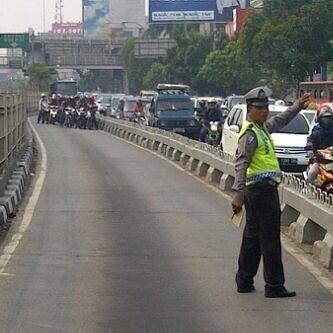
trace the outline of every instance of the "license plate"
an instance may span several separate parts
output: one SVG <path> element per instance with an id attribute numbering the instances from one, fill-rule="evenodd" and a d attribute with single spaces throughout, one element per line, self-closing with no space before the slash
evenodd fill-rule
<path id="1" fill-rule="evenodd" d="M 174 127 L 173 132 L 180 133 L 185 133 L 185 129 L 183 128 L 175 128 Z"/>
<path id="2" fill-rule="evenodd" d="M 295 158 L 281 158 L 280 157 L 279 162 L 284 165 L 288 165 L 292 164 L 293 165 L 297 165 L 297 159 Z"/>

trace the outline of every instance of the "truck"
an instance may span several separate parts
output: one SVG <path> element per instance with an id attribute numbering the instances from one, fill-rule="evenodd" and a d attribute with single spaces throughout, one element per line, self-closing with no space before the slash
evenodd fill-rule
<path id="1" fill-rule="evenodd" d="M 78 90 L 78 86 L 76 81 L 74 80 L 58 80 L 53 83 L 52 83 L 50 88 L 51 92 L 51 94 L 54 94 L 64 96 L 74 96 L 77 94 Z"/>
<path id="2" fill-rule="evenodd" d="M 199 122 L 196 120 L 194 106 L 189 93 L 190 87 L 186 85 L 164 84 L 159 84 L 157 87 L 157 94 L 152 99 L 151 103 L 146 107 L 145 118 L 146 123 L 150 126 L 157 127 L 169 131 L 185 135 L 192 138 L 198 138 L 201 126 Z"/>

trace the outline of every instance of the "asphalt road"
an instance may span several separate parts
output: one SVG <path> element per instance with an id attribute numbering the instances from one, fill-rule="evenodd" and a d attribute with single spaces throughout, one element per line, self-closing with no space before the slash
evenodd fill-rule
<path id="1" fill-rule="evenodd" d="M 290 299 L 264 299 L 264 283 L 260 272 L 256 280 L 257 291 L 252 294 L 236 294 L 234 281 L 241 234 L 230 222 L 230 204 L 221 196 L 164 160 L 102 132 L 65 129 L 50 125 L 35 125 L 47 149 L 48 159 L 47 175 L 32 221 L 5 270 L 6 275 L 0 275 L 0 332 L 76 332 L 155 333 L 290 332 L 333 332 L 333 297 L 309 272 L 292 257 L 284 252 L 287 287 L 298 291 L 298 297 Z M 19 226 L 19 218 L 14 224 L 12 232 Z"/>

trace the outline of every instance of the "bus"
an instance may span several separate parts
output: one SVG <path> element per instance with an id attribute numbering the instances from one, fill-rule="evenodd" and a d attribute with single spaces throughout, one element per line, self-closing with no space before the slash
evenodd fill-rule
<path id="1" fill-rule="evenodd" d="M 77 95 L 78 90 L 77 83 L 75 80 L 59 80 L 51 84 L 51 85 L 50 91 L 51 89 L 51 94 L 53 94 L 65 96 L 73 96 Z"/>
<path id="2" fill-rule="evenodd" d="M 333 81 L 315 81 L 311 82 L 300 82 L 298 92 L 299 97 L 303 95 L 305 93 L 310 93 L 314 103 L 319 105 L 328 102 L 333 102 Z"/>

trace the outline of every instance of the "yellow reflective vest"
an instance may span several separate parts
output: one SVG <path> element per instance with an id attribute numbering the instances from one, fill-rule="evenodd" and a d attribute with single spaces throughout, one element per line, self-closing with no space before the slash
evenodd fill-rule
<path id="1" fill-rule="evenodd" d="M 239 135 L 239 139 L 245 134 L 247 130 L 251 130 L 256 136 L 258 146 L 255 152 L 251 162 L 247 170 L 246 186 L 251 185 L 259 182 L 265 179 L 270 179 L 277 183 L 281 183 L 282 175 L 278 160 L 275 154 L 273 141 L 270 135 L 265 126 L 261 127 L 254 123 L 255 122 L 246 121 L 243 125 Z"/>

